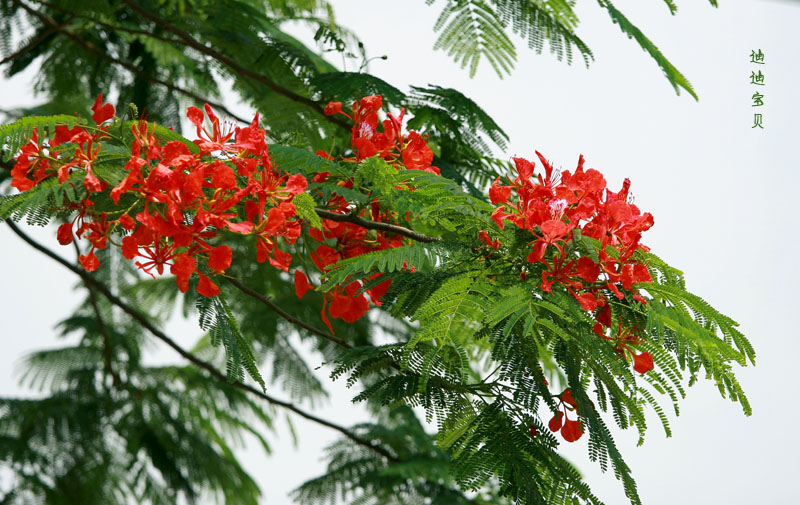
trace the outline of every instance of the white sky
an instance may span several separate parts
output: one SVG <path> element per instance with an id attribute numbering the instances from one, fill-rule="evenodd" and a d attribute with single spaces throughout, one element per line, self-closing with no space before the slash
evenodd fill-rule
<path id="1" fill-rule="evenodd" d="M 703 1 L 679 1 L 679 15 L 670 18 L 666 5 L 658 0 L 618 0 L 614 3 L 648 35 L 693 84 L 701 101 L 675 94 L 652 60 L 632 41 L 628 41 L 593 2 L 580 2 L 581 35 L 597 56 L 589 71 L 578 60 L 570 67 L 546 53 L 537 55 L 520 42 L 518 67 L 509 79 L 500 80 L 485 66 L 472 81 L 442 53 L 433 53 L 433 21 L 438 9 L 425 6 L 422 0 L 400 2 L 343 0 L 335 3 L 338 20 L 361 36 L 371 56 L 388 55 L 389 60 L 372 62 L 371 72 L 403 90 L 408 84 L 434 84 L 457 88 L 482 106 L 511 136 L 509 155 L 532 157 L 536 148 L 566 170 L 573 168 L 579 154 L 585 154 L 588 166 L 602 170 L 613 189 L 629 176 L 638 207 L 655 215 L 655 225 L 643 238 L 656 254 L 685 272 L 689 289 L 741 323 L 741 328 L 756 348 L 758 367 L 740 370 L 739 377 L 755 412 L 747 419 L 737 404 L 721 399 L 713 385 L 702 383 L 690 389 L 678 418 L 671 417 L 674 438 L 666 439 L 654 417 L 644 447 L 635 447 L 637 436 L 631 430 L 617 434 L 618 444 L 634 472 L 644 504 L 800 504 L 800 491 L 791 483 L 800 469 L 795 454 L 800 448 L 800 437 L 793 425 L 800 413 L 790 376 L 800 349 L 794 315 L 798 276 L 795 197 L 800 177 L 792 166 L 800 97 L 793 92 L 800 77 L 800 63 L 795 52 L 800 42 L 800 2 L 730 0 L 716 10 Z M 26 247 L 4 227 L 0 227 L 0 264 L 5 265 L 0 293 L 5 353 L 0 358 L 0 395 L 19 394 L 12 366 L 25 352 L 56 344 L 51 327 L 74 307 L 74 278 L 57 265 Z M 246 466 L 262 485 L 265 504 L 289 504 L 286 493 L 304 480 L 322 472 L 322 447 L 337 437 L 335 433 L 298 419 L 299 448 L 291 448 L 287 430 L 280 426 L 273 456 L 267 460 L 255 451 L 245 451 Z M 562 447 L 583 472 L 596 494 L 609 505 L 626 503 L 621 484 L 588 461 L 586 439 Z M 759 48 L 766 54 L 763 116 L 765 130 L 753 130 L 750 50 Z M 344 425 L 367 419 L 347 403 L 349 393 L 339 387 L 330 406 L 316 412 Z M 24 78 L 0 82 L 0 109 L 32 101 Z M 187 346 L 198 332 L 191 322 L 170 329 Z M 31 230 L 40 241 L 58 248 L 53 230 Z M 154 359 L 173 359 L 164 349 Z"/>

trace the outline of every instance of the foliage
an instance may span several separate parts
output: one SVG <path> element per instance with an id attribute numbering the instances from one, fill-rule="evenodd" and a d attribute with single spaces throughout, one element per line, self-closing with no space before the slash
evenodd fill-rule
<path id="1" fill-rule="evenodd" d="M 1 503 L 166 503 L 185 502 L 257 503 L 260 490 L 237 461 L 233 443 L 251 435 L 265 448 L 276 409 L 284 409 L 340 432 L 343 438 L 328 449 L 328 472 L 304 483 L 292 496 L 298 503 L 600 503 L 558 447 L 586 435 L 589 459 L 619 478 L 631 503 L 640 503 L 632 473 L 614 442 L 611 424 L 646 435 L 646 412 L 652 408 L 669 436 L 668 401 L 676 415 L 687 386 L 706 376 L 749 415 L 751 409 L 732 368 L 754 363 L 755 353 L 733 321 L 687 290 L 682 274 L 640 245 L 639 236 L 653 223 L 626 199 L 627 187 L 615 194 L 582 166 L 557 181 L 543 155 L 538 166 L 515 158 L 515 177 L 496 153 L 507 149 L 508 137 L 484 110 L 459 91 L 430 84 L 403 91 L 367 73 L 341 72 L 319 55 L 329 49 L 368 57 L 356 37 L 338 25 L 327 1 L 214 2 L 205 0 L 45 2 L 31 6 L 24 0 L 0 0 L 0 45 L 8 76 L 40 63 L 35 89 L 49 100 L 35 109 L 10 111 L 21 118 L 0 127 L 4 189 L 0 202 L 1 219 L 38 225 L 59 222 L 58 242 L 73 244 L 73 232 L 91 244 L 75 265 L 61 261 L 81 278 L 86 300 L 59 328 L 76 343 L 30 355 L 22 380 L 44 391 L 42 399 L 0 399 L 0 458 L 13 472 L 11 487 L 0 491 Z M 442 32 L 437 45 L 474 73 L 483 58 L 500 73 L 509 73 L 517 54 L 507 28 L 540 52 L 546 39 L 554 54 L 569 61 L 576 50 L 588 63 L 594 55 L 576 34 L 578 21 L 572 1 L 446 1 L 436 26 Z M 333 366 L 331 379 L 344 379 L 374 418 L 347 429 L 303 409 L 326 398 L 325 386 L 310 365 L 309 353 Z M 157 327 L 177 307 L 197 317 L 204 334 L 192 350 L 182 349 Z M 672 84 L 693 94 L 689 83 L 610 1 L 599 5 L 656 60 Z M 212 109 L 238 120 L 219 100 L 224 81 L 261 116 L 236 128 L 218 119 Z M 144 366 L 143 350 L 155 337 L 190 361 L 188 366 Z M 310 49 L 282 29 L 285 23 L 299 21 L 311 26 L 321 47 Z M 178 126 L 186 103 L 211 106 L 188 111 L 199 140 L 194 141 L 161 125 Z M 114 96 L 122 118 L 98 97 L 91 114 L 73 114 L 99 93 Z M 272 388 L 283 391 L 295 404 L 272 397 Z M 177 279 L 160 277 L 167 266 Z"/>
<path id="2" fill-rule="evenodd" d="M 263 431 L 271 428 L 273 411 L 227 383 L 206 376 L 194 367 L 154 367 L 141 364 L 141 349 L 147 338 L 142 327 L 122 313 L 118 314 L 107 300 L 83 289 L 88 295 L 80 309 L 60 324 L 62 337 L 78 337 L 76 344 L 33 353 L 26 358 L 24 381 L 49 394 L 41 399 L 1 399 L 0 404 L 0 460 L 14 472 L 13 487 L 2 496 L 2 503 L 83 503 L 124 504 L 134 500 L 140 503 L 171 504 L 183 499 L 192 504 L 202 497 L 216 497 L 226 503 L 257 504 L 260 489 L 232 455 L 232 444 L 241 443 L 241 433 L 250 433 L 269 450 Z M 121 268 L 103 267 L 96 273 L 97 279 L 106 282 L 136 283 L 132 268 L 120 261 Z M 140 307 L 144 309 L 150 305 L 142 300 Z"/>
<path id="3" fill-rule="evenodd" d="M 434 48 L 444 50 L 464 67 L 469 66 L 471 77 L 475 74 L 481 58 L 486 59 L 499 76 L 510 73 L 516 58 L 516 50 L 505 29 L 510 24 L 513 33 L 528 41 L 528 46 L 541 53 L 546 40 L 551 51 L 560 60 L 566 57 L 567 62 L 571 63 L 574 49 L 579 52 L 588 67 L 595 56 L 588 46 L 576 33 L 579 19 L 574 9 L 576 1 L 572 0 L 446 0 L 434 29 L 441 32 Z M 689 81 L 673 66 L 653 43 L 609 0 L 598 0 L 598 5 L 607 11 L 613 22 L 618 25 L 624 34 L 633 39 L 653 58 L 678 93 L 681 87 L 697 100 L 696 95 Z M 673 16 L 677 11 L 677 7 L 673 0 L 664 0 Z M 710 0 L 711 5 L 717 7 L 716 0 Z M 433 4 L 436 0 L 427 0 L 428 5 Z"/>

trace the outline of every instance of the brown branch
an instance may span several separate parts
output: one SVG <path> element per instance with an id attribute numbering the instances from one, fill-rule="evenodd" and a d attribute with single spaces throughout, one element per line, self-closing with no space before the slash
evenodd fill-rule
<path id="1" fill-rule="evenodd" d="M 84 40 L 75 33 L 64 27 L 58 25 L 54 19 L 48 15 L 37 11 L 23 3 L 21 0 L 11 0 L 16 4 L 55 30 L 62 33 L 94 55 L 111 63 L 122 67 L 139 77 L 148 81 L 189 97 L 199 102 L 208 103 L 219 110 L 223 111 L 229 116 L 242 123 L 247 123 L 251 122 L 240 117 L 231 111 L 223 104 L 211 101 L 191 91 L 164 80 L 160 79 L 140 70 L 130 63 L 109 55 L 104 51 L 99 49 L 90 42 Z"/>
<path id="2" fill-rule="evenodd" d="M 0 61 L 0 65 L 6 64 L 36 48 L 41 43 L 52 34 L 60 29 L 70 23 L 74 17 L 74 14 L 70 16 L 62 23 L 56 27 L 52 27 L 52 26 L 26 45 L 7 57 Z"/>
<path id="3" fill-rule="evenodd" d="M 113 387 L 121 386 L 122 381 L 120 377 L 115 370 L 112 363 L 112 356 L 110 339 L 106 325 L 100 311 L 95 290 L 92 286 L 84 282 L 89 294 L 90 303 L 92 306 L 98 326 L 98 330 L 103 339 L 104 366 L 107 372 L 112 378 Z"/>
<path id="4" fill-rule="evenodd" d="M 104 369 L 112 378 L 112 383 L 114 387 L 118 387 L 122 382 L 120 377 L 115 371 L 112 364 L 112 357 L 110 337 L 104 319 L 101 314 L 94 287 L 89 283 L 84 280 L 83 283 L 89 294 L 89 300 L 93 310 L 98 327 L 98 330 L 103 340 Z M 82 253 L 76 240 L 73 238 L 72 242 L 79 261 L 79 259 Z"/>
<path id="5" fill-rule="evenodd" d="M 286 312 L 264 295 L 243 284 L 237 280 L 227 276 L 224 276 L 227 280 L 245 294 L 259 301 L 275 312 L 281 317 L 287 321 L 325 339 L 335 343 L 340 346 L 350 350 L 353 346 L 346 341 L 297 319 Z M 498 383 L 455 384 L 447 381 L 444 377 L 430 377 L 429 381 L 440 384 L 442 387 L 454 390 L 468 390 L 473 393 L 480 396 L 482 391 L 486 390 L 498 385 Z M 418 376 L 417 373 L 404 369 L 396 361 L 390 361 L 389 366 L 400 373 L 409 376 Z"/>
<path id="6" fill-rule="evenodd" d="M 318 215 L 323 218 L 339 222 L 347 222 L 358 225 L 363 228 L 384 231 L 401 235 L 412 239 L 419 242 L 424 242 L 428 243 L 441 241 L 441 237 L 432 237 L 419 233 L 407 228 L 387 223 L 371 221 L 365 219 L 352 213 L 348 214 L 339 214 L 324 209 L 316 208 L 315 210 Z"/>
<path id="7" fill-rule="evenodd" d="M 344 340 L 300 320 L 290 315 L 273 302 L 266 296 L 241 283 L 241 282 L 229 276 L 225 276 L 226 280 L 238 289 L 249 296 L 259 301 L 278 314 L 282 318 L 291 323 L 347 349 L 353 348 L 350 344 Z"/>
<path id="8" fill-rule="evenodd" d="M 315 110 L 329 121 L 350 132 L 350 127 L 336 117 L 325 115 L 323 106 L 318 102 L 298 94 L 279 85 L 267 77 L 240 64 L 228 56 L 198 41 L 189 33 L 177 27 L 160 17 L 152 13 L 137 3 L 131 0 L 123 0 L 124 3 L 143 17 L 150 20 L 157 26 L 177 36 L 184 41 L 184 45 L 192 48 L 215 59 L 241 75 L 248 77 L 264 85 L 276 93 L 290 100 L 307 106 Z"/>
<path id="9" fill-rule="evenodd" d="M 355 434 L 346 428 L 306 412 L 292 404 L 275 398 L 247 384 L 238 381 L 229 382 L 226 376 L 211 364 L 202 360 L 181 347 L 173 340 L 150 322 L 149 318 L 116 296 L 102 283 L 96 280 L 93 276 L 65 260 L 61 257 L 35 241 L 16 226 L 11 220 L 7 219 L 6 222 L 13 232 L 32 247 L 59 263 L 80 277 L 87 284 L 91 285 L 111 302 L 135 320 L 157 338 L 162 341 L 191 363 L 207 372 L 216 379 L 257 396 L 272 404 L 288 409 L 304 418 L 337 431 L 357 444 L 367 448 L 385 457 L 390 461 L 397 463 L 397 459 L 385 449 Z"/>
<path id="10" fill-rule="evenodd" d="M 180 40 L 164 37 L 145 30 L 136 29 L 107 23 L 93 17 L 76 13 L 46 0 L 33 0 L 38 3 L 65 14 L 88 21 L 112 31 L 119 31 L 136 35 L 140 35 L 155 39 L 167 43 L 185 45 Z"/>

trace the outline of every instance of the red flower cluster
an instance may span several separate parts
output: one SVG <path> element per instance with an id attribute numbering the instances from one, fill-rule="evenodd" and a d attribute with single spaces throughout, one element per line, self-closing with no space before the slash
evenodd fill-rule
<path id="1" fill-rule="evenodd" d="M 339 113 L 354 121 L 351 139 L 355 157 L 344 160 L 358 163 L 367 158 L 377 155 L 396 167 L 401 165 L 408 169 L 417 169 L 439 174 L 438 168 L 431 166 L 433 154 L 422 136 L 412 131 L 406 135 L 402 133 L 403 109 L 398 117 L 388 114 L 389 119 L 383 121 L 383 132 L 378 132 L 378 113 L 382 105 L 382 97 L 378 95 L 363 98 L 353 104 L 352 116 L 344 113 L 340 102 L 329 103 L 324 110 L 327 115 Z M 379 250 L 402 246 L 402 236 L 384 232 L 366 229 L 351 223 L 323 219 L 322 230 L 310 229 L 310 237 L 320 242 L 311 255 L 314 264 L 323 275 L 331 270 L 334 264 L 340 260 Z M 366 281 L 375 279 L 381 274 L 376 274 L 364 280 L 356 280 L 339 285 L 326 293 L 323 303 L 322 318 L 329 328 L 333 331 L 326 313 L 326 307 L 331 318 L 339 318 L 347 322 L 355 322 L 369 310 L 369 301 L 366 296 L 376 305 L 380 305 L 380 300 L 389 288 L 391 281 L 385 281 L 361 293 Z M 376 222 L 392 222 L 392 215 L 381 211 L 378 201 L 373 201 L 369 208 L 361 211 L 360 216 Z M 353 210 L 349 201 L 334 194 L 324 207 L 336 213 L 347 214 Z M 308 278 L 304 272 L 297 270 L 295 274 L 296 293 L 301 297 L 311 288 Z M 314 182 L 322 182 L 328 177 L 329 173 L 321 173 L 314 177 Z M 344 180 L 337 183 L 343 187 L 352 188 L 352 180 Z M 319 156 L 331 159 L 328 153 L 320 151 Z"/>
<path id="2" fill-rule="evenodd" d="M 323 231 L 312 229 L 310 235 L 320 243 L 312 253 L 311 257 L 316 267 L 323 273 L 328 272 L 340 260 L 379 250 L 402 246 L 402 236 L 372 232 L 354 224 L 324 219 L 323 224 Z M 389 288 L 391 281 L 387 280 L 359 294 L 363 286 L 362 280 L 356 280 L 327 292 L 323 301 L 322 318 L 332 332 L 331 325 L 325 313 L 327 304 L 331 318 L 340 318 L 347 322 L 354 322 L 367 313 L 369 304 L 364 294 L 368 295 L 374 304 L 381 305 L 380 300 Z M 367 279 L 375 279 L 381 274 L 375 274 Z M 381 221 L 380 215 L 374 220 Z"/>
<path id="3" fill-rule="evenodd" d="M 565 441 L 569 442 L 573 442 L 577 440 L 582 436 L 583 432 L 582 426 L 579 420 L 570 420 L 566 412 L 573 411 L 578 414 L 577 406 L 570 389 L 565 389 L 559 396 L 559 404 L 558 408 L 562 409 L 549 421 L 548 426 L 551 431 L 555 433 L 560 430 L 561 434 Z"/>
<path id="4" fill-rule="evenodd" d="M 114 233 L 124 233 L 120 246 L 123 254 L 149 275 L 162 274 L 168 266 L 182 292 L 187 290 L 191 276 L 198 275 L 198 293 L 213 297 L 220 291 L 211 276 L 198 270 L 198 259 L 205 260 L 211 274 L 223 274 L 232 263 L 232 248 L 212 243 L 223 231 L 256 237 L 256 258 L 288 273 L 293 257 L 279 245 L 279 239 L 289 246 L 295 242 L 302 233 L 302 222 L 293 203 L 294 196 L 306 190 L 308 183 L 304 176 L 283 174 L 270 161 L 264 130 L 258 127 L 258 116 L 245 128 L 225 127 L 206 103 L 204 111 L 191 106 L 186 114 L 197 130 L 196 151 L 179 141 L 160 142 L 153 127 L 143 120 L 132 126 L 133 141 L 124 179 L 110 190 L 110 197 L 120 210 L 99 212 L 90 196 L 108 187 L 92 171 L 104 139 L 109 138 L 108 127 L 101 124 L 114 117 L 114 107 L 98 98 L 91 115 L 97 126 L 56 127 L 54 137 L 41 142 L 34 131 L 33 139 L 20 150 L 12 176 L 12 185 L 23 192 L 54 175 L 63 183 L 76 171 L 85 173 L 83 184 L 90 195 L 78 202 L 68 202 L 67 208 L 78 212 L 73 220 L 59 227 L 58 238 L 61 244 L 70 244 L 74 228 L 79 238 L 87 238 L 93 246 L 80 262 L 90 272 L 101 265 L 94 250 L 106 248 Z M 358 163 L 368 157 L 377 155 L 393 165 L 439 173 L 431 164 L 434 156 L 423 137 L 415 132 L 401 133 L 404 111 L 382 122 L 383 131 L 378 132 L 378 113 L 382 104 L 382 96 L 369 96 L 354 103 L 352 116 L 342 113 L 340 102 L 327 105 L 326 114 L 341 113 L 353 120 L 352 146 L 355 157 L 344 160 Z M 351 223 L 323 219 L 321 230 L 310 228 L 309 238 L 319 242 L 312 250 L 312 262 L 324 276 L 337 261 L 369 252 L 402 245 L 402 236 L 368 230 Z M 354 322 L 368 311 L 370 300 L 378 306 L 391 281 L 362 290 L 372 278 L 344 283 L 325 293 L 322 318 L 330 328 L 328 316 Z M 353 204 L 335 193 L 323 207 L 341 215 L 353 213 Z M 358 214 L 374 221 L 391 222 L 393 217 L 374 202 Z M 294 272 L 297 294 L 301 298 L 311 286 L 305 273 L 299 270 Z M 330 173 L 315 174 L 313 182 L 325 182 Z M 339 186 L 352 188 L 352 180 L 338 181 Z"/>
<path id="5" fill-rule="evenodd" d="M 84 186 L 88 192 L 100 192 L 107 186 L 92 173 L 92 164 L 96 161 L 100 148 L 100 140 L 108 136 L 107 132 L 108 126 L 100 126 L 106 121 L 114 116 L 114 107 L 109 104 L 102 105 L 102 95 L 99 95 L 92 109 L 93 113 L 92 117 L 97 127 L 78 125 L 70 129 L 66 126 L 57 126 L 53 138 L 47 139 L 47 143 L 40 142 L 36 130 L 34 130 L 31 140 L 21 148 L 16 158 L 16 163 L 11 172 L 12 178 L 11 185 L 21 191 L 27 191 L 51 176 L 57 175 L 60 183 L 64 183 L 75 169 L 82 169 L 85 173 Z M 68 143 L 73 143 L 75 150 L 68 162 L 60 153 L 59 147 Z"/>
<path id="6" fill-rule="evenodd" d="M 554 282 L 563 285 L 585 310 L 594 312 L 599 308 L 596 318 L 600 326 L 611 327 L 610 308 L 602 290 L 607 289 L 620 299 L 625 298 L 622 289 L 630 291 L 635 300 L 646 303 L 635 288 L 635 284 L 653 281 L 647 268 L 632 257 L 637 250 L 648 251 L 640 242 L 641 234 L 653 225 L 653 216 L 649 213 L 642 214 L 638 207 L 628 201 L 630 181 L 626 179 L 621 190 L 615 193 L 607 189 L 605 179 L 599 171 L 592 169 L 584 170 L 584 157 L 580 156 L 576 172 L 564 171 L 556 182 L 553 167 L 540 153 L 536 153 L 544 168 L 544 173 L 533 178 L 535 164 L 522 158 L 513 158 L 518 174 L 508 185 L 502 185 L 500 176 L 495 180 L 489 192 L 492 204 L 502 204 L 492 213 L 492 218 L 501 229 L 508 222 L 531 232 L 535 237 L 529 244 L 533 247 L 527 257 L 528 262 L 545 264 L 541 281 L 543 291 L 551 292 Z M 584 236 L 598 239 L 597 261 L 587 256 L 578 256 L 566 253 L 566 246 L 574 238 L 576 229 Z M 500 245 L 481 235 L 481 239 L 495 249 Z M 513 191 L 518 197 L 516 204 L 509 202 Z M 609 245 L 617 251 L 615 255 L 609 254 Z"/>
<path id="7" fill-rule="evenodd" d="M 434 156 L 425 139 L 418 132 L 410 131 L 406 136 L 402 132 L 402 125 L 405 109 L 401 109 L 400 114 L 396 117 L 388 113 L 388 118 L 382 122 L 383 132 L 378 132 L 378 113 L 382 106 L 382 95 L 367 96 L 352 104 L 352 116 L 342 111 L 342 102 L 331 102 L 324 109 L 325 115 L 341 114 L 351 119 L 354 123 L 351 136 L 352 146 L 357 161 L 377 155 L 391 164 L 401 164 L 410 170 L 423 170 L 440 175 L 439 168 L 431 166 Z"/>
<path id="8" fill-rule="evenodd" d="M 258 127 L 258 114 L 249 127 L 224 129 L 218 118 L 206 103 L 205 110 L 212 127 L 210 132 L 206 129 L 204 112 L 194 106 L 188 109 L 187 116 L 197 129 L 199 153 L 194 153 L 183 143 L 171 141 L 161 146 L 144 120 L 133 128 L 135 140 L 127 167 L 128 175 L 110 194 L 116 204 L 124 194 L 133 193 L 144 203 L 144 210 L 135 216 L 139 224 L 133 233 L 123 239 L 123 253 L 126 258 L 144 257 L 150 261 L 136 265 L 149 273 L 155 265 L 160 274 L 164 265 L 171 261 L 170 272 L 175 274 L 179 289 L 186 292 L 190 276 L 196 272 L 199 277 L 198 292 L 205 296 L 216 296 L 219 289 L 209 278 L 197 269 L 196 256 L 206 256 L 208 267 L 214 273 L 223 273 L 232 263 L 232 250 L 228 245 L 213 246 L 208 241 L 224 231 L 256 237 L 256 258 L 258 262 L 267 261 L 276 268 L 288 271 L 292 256 L 278 247 L 278 236 L 291 245 L 301 234 L 301 223 L 292 200 L 294 196 L 305 191 L 308 183 L 303 176 L 282 174 L 271 163 L 263 129 Z"/>
<path id="9" fill-rule="evenodd" d="M 83 185 L 88 193 L 102 192 L 108 186 L 98 179 L 92 170 L 92 164 L 96 162 L 102 140 L 108 136 L 108 126 L 101 125 L 115 115 L 113 105 L 102 103 L 102 95 L 99 95 L 92 109 L 92 118 L 97 126 L 77 125 L 72 128 L 62 125 L 56 127 L 52 138 L 39 140 L 38 132 L 34 130 L 31 140 L 21 148 L 11 173 L 12 181 L 11 185 L 21 192 L 29 190 L 48 178 L 57 177 L 59 183 L 67 182 L 73 172 L 84 173 Z M 98 268 L 100 264 L 94 250 L 107 248 L 109 230 L 114 226 L 130 224 L 127 216 L 111 221 L 105 212 L 97 212 L 92 209 L 94 204 L 88 197 L 79 202 L 66 202 L 67 208 L 78 212 L 73 220 L 60 226 L 57 233 L 58 242 L 65 246 L 73 242 L 72 227 L 77 224 L 76 235 L 81 239 L 85 233 L 92 246 L 88 253 L 79 257 L 80 264 L 87 270 L 92 271 Z M 68 144 L 72 144 L 73 149 L 68 149 Z"/>
<path id="10" fill-rule="evenodd" d="M 128 233 L 119 244 L 126 259 L 140 259 L 135 264 L 150 275 L 155 271 L 160 275 L 168 265 L 180 290 L 186 292 L 192 274 L 199 276 L 198 291 L 203 296 L 216 296 L 220 289 L 208 276 L 198 270 L 197 258 L 204 258 L 210 271 L 221 275 L 232 263 L 232 249 L 226 245 L 211 245 L 211 241 L 224 231 L 245 235 L 254 235 L 257 239 L 256 259 L 288 272 L 292 256 L 278 247 L 278 236 L 290 245 L 300 236 L 301 224 L 292 200 L 295 195 L 304 191 L 308 183 L 303 176 L 282 174 L 272 166 L 268 153 L 264 130 L 258 127 L 258 116 L 245 128 L 229 128 L 225 131 L 213 111 L 206 104 L 205 109 L 212 126 L 210 133 L 204 126 L 205 116 L 200 109 L 189 107 L 187 116 L 196 127 L 199 139 L 195 141 L 199 152 L 194 152 L 181 142 L 169 141 L 162 145 L 155 135 L 155 129 L 142 120 L 132 126 L 133 140 L 130 159 L 125 166 L 128 175 L 109 193 L 115 205 L 125 198 L 125 209 L 113 212 L 119 218 L 110 220 L 107 213 L 93 212 L 94 204 L 88 197 L 69 207 L 78 210 L 77 218 L 58 229 L 59 242 L 66 245 L 72 241 L 72 228 L 77 221 L 79 239 L 83 234 L 92 244 L 92 250 L 80 260 L 84 268 L 92 272 L 101 265 L 93 251 L 105 248 L 112 232 L 119 226 Z M 105 185 L 92 174 L 92 164 L 96 159 L 107 127 L 94 128 L 95 134 L 89 134 L 86 127 L 79 126 L 69 130 L 59 126 L 47 147 L 39 146 L 36 137 L 21 151 L 14 169 L 14 185 L 23 192 L 56 172 L 60 182 L 66 181 L 71 171 L 81 168 L 86 174 L 84 185 L 90 193 L 102 191 Z M 115 115 L 111 104 L 103 105 L 99 96 L 92 115 L 98 125 Z M 71 160 L 54 157 L 55 148 L 66 141 L 77 145 Z M 25 177 L 32 171 L 34 180 Z"/>

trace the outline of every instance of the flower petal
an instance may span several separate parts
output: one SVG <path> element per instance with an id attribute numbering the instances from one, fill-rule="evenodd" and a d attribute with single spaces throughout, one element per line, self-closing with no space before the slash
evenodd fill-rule
<path id="1" fill-rule="evenodd" d="M 296 294 L 299 298 L 303 298 L 307 291 L 314 288 L 309 284 L 307 277 L 304 272 L 299 270 L 295 270 L 294 277 L 295 286 L 296 290 Z"/>
<path id="2" fill-rule="evenodd" d="M 86 255 L 79 256 L 79 261 L 85 270 L 90 272 L 99 269 L 100 263 L 93 250 Z"/>
<path id="3" fill-rule="evenodd" d="M 232 249 L 226 245 L 222 245 L 217 247 L 212 248 L 209 252 L 208 266 L 215 272 L 223 272 L 230 267 L 232 260 Z"/>
<path id="4" fill-rule="evenodd" d="M 560 430 L 562 426 L 562 419 L 563 415 L 560 411 L 549 421 L 548 426 L 552 432 L 556 432 Z"/>
<path id="5" fill-rule="evenodd" d="M 199 281 L 197 288 L 198 293 L 206 297 L 214 297 L 218 295 L 220 291 L 219 287 L 214 283 L 206 276 L 198 271 Z"/>
<path id="6" fill-rule="evenodd" d="M 581 423 L 579 421 L 566 419 L 563 427 L 561 431 L 563 437 L 565 441 L 570 442 L 575 442 L 583 435 Z"/>
<path id="7" fill-rule="evenodd" d="M 638 373 L 643 374 L 653 369 L 654 368 L 654 364 L 652 356 L 647 352 L 641 352 L 643 353 L 634 356 L 634 368 Z"/>

